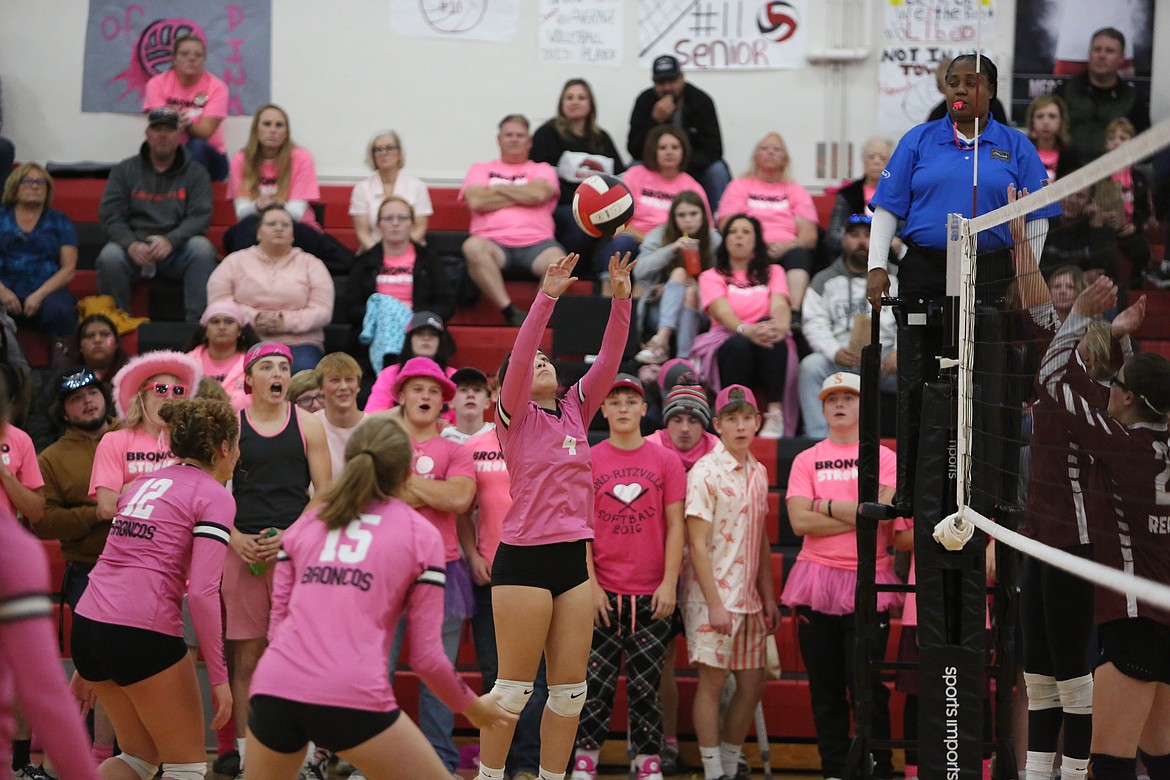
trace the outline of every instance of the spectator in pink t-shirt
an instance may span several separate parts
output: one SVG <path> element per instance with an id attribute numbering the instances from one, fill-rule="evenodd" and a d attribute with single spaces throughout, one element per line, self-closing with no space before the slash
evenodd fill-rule
<path id="1" fill-rule="evenodd" d="M 787 508 L 793 531 L 803 538 L 801 550 L 788 578 L 780 601 L 795 611 L 801 652 L 807 667 L 814 720 L 823 776 L 843 777 L 852 732 L 851 725 L 858 696 L 852 671 L 855 661 L 855 596 L 858 569 L 856 523 L 861 379 L 856 373 L 838 372 L 825 379 L 820 395 L 822 412 L 829 430 L 828 438 L 795 456 L 788 481 Z M 875 676 L 871 690 L 874 739 L 890 738 L 889 689 Z M 893 542 L 893 523 L 885 522 L 878 526 L 876 582 L 883 585 L 898 582 L 888 550 Z M 890 608 L 898 603 L 897 594 L 879 591 L 877 609 L 880 628 L 871 646 L 873 661 L 884 658 L 888 637 Z M 880 453 L 878 501 L 891 502 L 897 473 L 894 453 L 883 446 Z M 892 777 L 891 750 L 874 749 L 875 777 Z"/>
<path id="2" fill-rule="evenodd" d="M 513 306 L 504 285 L 503 270 L 541 279 L 551 264 L 564 254 L 564 249 L 555 241 L 553 212 L 559 196 L 559 182 L 556 171 L 549 164 L 528 160 L 532 143 L 529 121 L 523 115 L 510 114 L 501 121 L 497 138 L 500 150 L 499 160 L 471 165 L 458 196 L 471 210 L 470 236 L 462 246 L 471 278 L 490 301 L 499 308 L 510 326 L 517 327 L 523 322 L 525 312 Z"/>
<path id="3" fill-rule="evenodd" d="M 244 360 L 246 352 L 260 340 L 251 325 L 249 316 L 232 300 L 223 299 L 210 303 L 201 317 L 199 325 L 192 334 L 192 340 L 188 354 L 200 362 L 204 376 L 213 378 L 221 384 L 237 411 L 250 404 L 251 398 L 244 390 Z"/>
<path id="4" fill-rule="evenodd" d="M 642 383 L 630 374 L 618 374 L 601 408 L 611 436 L 592 448 L 595 535 L 587 558 L 593 595 L 594 627 L 587 681 L 589 691 L 578 730 L 573 780 L 595 779 L 602 744 L 607 738 L 623 656 L 629 704 L 629 729 L 639 780 L 660 780 L 663 721 L 659 689 L 669 641 L 673 636 L 678 577 L 685 541 L 683 503 L 686 493 L 686 475 L 678 455 L 644 440 L 639 426 L 647 410 Z"/>
<path id="5" fill-rule="evenodd" d="M 441 367 L 447 377 L 452 378 L 456 369 L 447 363 L 456 348 L 439 315 L 429 311 L 418 311 L 413 315 L 407 328 L 403 349 L 397 360 L 380 371 L 366 402 L 365 412 L 372 413 L 394 408 L 398 403 L 393 392 L 400 370 L 410 360 L 416 357 L 428 357 Z M 443 415 L 450 423 L 455 421 L 455 414 L 449 410 Z"/>
<path id="6" fill-rule="evenodd" d="M 146 84 L 143 112 L 166 105 L 174 107 L 180 114 L 183 139 L 192 158 L 206 167 L 213 181 L 223 180 L 229 175 L 225 141 L 221 123 L 228 114 L 229 91 L 225 82 L 206 71 L 207 48 L 204 40 L 193 32 L 180 36 L 175 40 L 171 68 L 151 78 Z"/>
<path id="7" fill-rule="evenodd" d="M 745 213 L 758 219 L 762 226 L 768 257 L 783 266 L 787 273 L 793 308 L 799 310 L 810 279 L 814 261 L 813 251 L 817 242 L 817 213 L 808 190 L 788 177 L 789 156 L 786 145 L 779 133 L 770 132 L 759 141 L 754 150 L 752 161 L 743 177 L 731 180 L 718 205 L 718 218 L 721 229 L 734 214 Z"/>
<path id="8" fill-rule="evenodd" d="M 25 431 L 8 424 L 0 441 L 0 512 L 17 513 L 34 525 L 43 518 L 45 509 L 44 483 L 32 440 Z"/>

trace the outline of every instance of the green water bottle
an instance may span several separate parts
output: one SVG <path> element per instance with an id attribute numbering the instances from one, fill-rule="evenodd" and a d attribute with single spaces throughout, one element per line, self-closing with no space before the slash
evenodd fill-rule
<path id="1" fill-rule="evenodd" d="M 260 576 L 266 573 L 268 567 L 268 563 L 264 561 L 249 564 L 248 569 L 249 573 L 256 576 Z M 270 528 L 261 534 L 262 538 L 271 538 L 277 534 L 277 529 Z"/>

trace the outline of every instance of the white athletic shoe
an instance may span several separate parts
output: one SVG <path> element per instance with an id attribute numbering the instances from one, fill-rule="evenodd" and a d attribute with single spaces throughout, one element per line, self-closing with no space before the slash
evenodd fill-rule
<path id="1" fill-rule="evenodd" d="M 14 780 L 52 780 L 52 778 L 42 766 L 29 763 L 22 768 L 14 771 L 12 774 Z"/>
<path id="2" fill-rule="evenodd" d="M 784 433 L 784 421 L 782 411 L 765 412 L 763 424 L 758 434 L 758 438 L 769 439 L 778 439 L 783 437 Z"/>
<path id="3" fill-rule="evenodd" d="M 578 755 L 575 760 L 570 780 L 596 780 L 597 772 L 593 760 L 587 756 L 582 755 Z"/>

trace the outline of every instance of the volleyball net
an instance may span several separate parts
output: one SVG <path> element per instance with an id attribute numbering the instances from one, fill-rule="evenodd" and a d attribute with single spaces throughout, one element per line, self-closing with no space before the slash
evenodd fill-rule
<path id="1" fill-rule="evenodd" d="M 1077 437 L 1069 414 L 1101 422 L 1108 413 L 1109 385 L 1130 352 L 1153 351 L 1170 357 L 1170 298 L 1154 300 L 1157 291 L 1142 290 L 1142 268 L 1158 265 L 1149 255 L 1150 199 L 1148 160 L 1170 144 L 1169 119 L 1069 175 L 994 211 L 967 220 L 952 214 L 948 228 L 948 294 L 958 295 L 956 355 L 942 364 L 955 372 L 957 403 L 955 476 L 957 510 L 939 523 L 934 537 L 949 549 L 960 549 L 976 528 L 1015 550 L 1124 596 L 1127 601 L 1170 610 L 1170 586 L 1134 575 L 1131 524 L 1161 522 L 1158 518 L 1125 517 L 1113 495 L 1117 486 L 1100 467 L 1117 456 Z M 1117 284 L 1117 303 L 1091 319 L 1075 347 L 1076 358 L 1058 335 L 1083 288 L 1101 275 Z M 1092 544 L 1093 556 L 1076 555 L 1068 549 Z M 1055 206 L 1061 210 L 1060 220 L 1047 220 Z M 1078 385 L 1078 375 L 1088 375 L 1090 383 Z M 1023 518 L 1017 531 L 1008 519 Z M 1143 320 L 1139 299 L 1147 295 Z"/>

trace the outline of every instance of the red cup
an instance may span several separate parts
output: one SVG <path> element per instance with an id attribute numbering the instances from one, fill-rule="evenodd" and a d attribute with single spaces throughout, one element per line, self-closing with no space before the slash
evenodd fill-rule
<path id="1" fill-rule="evenodd" d="M 696 278 L 702 271 L 699 248 L 694 248 L 685 248 L 681 251 L 685 269 L 688 274 Z"/>

